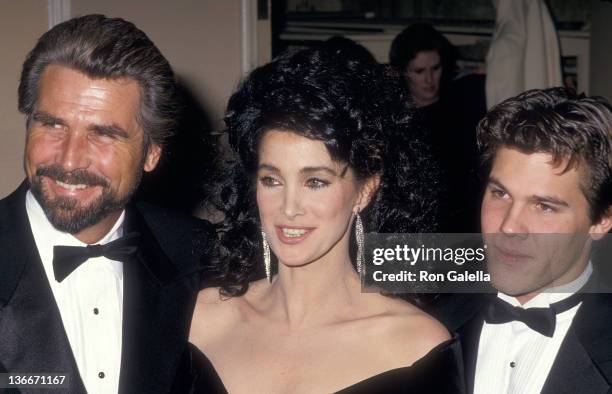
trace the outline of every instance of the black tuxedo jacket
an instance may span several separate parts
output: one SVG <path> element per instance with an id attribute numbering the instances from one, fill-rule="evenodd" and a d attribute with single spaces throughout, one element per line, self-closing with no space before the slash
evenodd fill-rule
<path id="1" fill-rule="evenodd" d="M 123 232 L 138 231 L 141 235 L 138 251 L 134 259 L 124 264 L 123 326 L 122 331 L 122 352 L 119 389 L 120 393 L 164 393 L 182 391 L 181 385 L 189 383 L 188 372 L 180 368 L 187 355 L 187 337 L 200 279 L 198 275 L 198 254 L 192 246 L 197 227 L 205 234 L 209 229 L 207 223 L 193 218 L 170 214 L 147 205 L 127 207 Z M 55 373 L 68 375 L 68 391 L 64 389 L 59 392 L 81 393 L 85 391 L 56 304 L 36 247 L 25 209 L 25 194 L 29 186 L 25 182 L 15 192 L 0 202 L 0 370 L 23 373 Z"/>
<path id="2" fill-rule="evenodd" d="M 612 294 L 584 294 L 583 301 L 561 346 L 542 390 L 543 394 L 583 393 L 594 394 L 612 394 Z M 477 357 L 480 335 L 484 322 L 482 311 L 487 301 L 487 295 L 459 294 L 443 298 L 430 313 L 440 319 L 451 330 L 459 333 L 462 344 L 467 390 L 468 394 L 473 392 Z"/>

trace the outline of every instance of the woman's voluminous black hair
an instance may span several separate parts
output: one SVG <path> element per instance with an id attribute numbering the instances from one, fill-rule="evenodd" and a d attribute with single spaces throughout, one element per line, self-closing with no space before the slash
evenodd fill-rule
<path id="1" fill-rule="evenodd" d="M 428 147 L 411 125 L 412 109 L 407 107 L 406 90 L 377 62 L 350 55 L 351 51 L 332 45 L 285 54 L 252 72 L 229 100 L 225 120 L 230 145 L 234 154 L 234 161 L 229 165 L 225 181 L 218 185 L 215 204 L 226 216 L 217 229 L 219 240 L 213 258 L 205 262 L 207 269 L 206 277 L 228 297 L 245 294 L 250 281 L 261 277 L 263 270 L 261 227 L 255 197 L 255 176 L 258 165 L 258 147 L 263 134 L 269 129 L 284 130 L 324 143 L 332 159 L 347 164 L 359 182 L 378 174 L 381 178 L 380 187 L 369 205 L 361 214 L 366 232 L 430 232 L 436 230 L 438 180 L 428 152 Z"/>

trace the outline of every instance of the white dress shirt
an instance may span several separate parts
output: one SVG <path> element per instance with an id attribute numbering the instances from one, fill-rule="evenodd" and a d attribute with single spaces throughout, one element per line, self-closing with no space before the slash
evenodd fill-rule
<path id="1" fill-rule="evenodd" d="M 523 394 L 540 393 L 563 341 L 581 304 L 556 315 L 556 324 L 553 336 L 549 337 L 531 329 L 521 321 L 514 321 L 502 324 L 489 324 L 485 322 L 481 332 L 477 358 L 474 386 L 474 394 L 506 393 Z M 572 295 L 586 283 L 592 272 L 592 266 L 590 262 L 584 272 L 575 280 L 563 286 L 541 293 L 522 305 L 513 297 L 498 292 L 498 297 L 512 305 L 524 308 L 539 307 L 547 307 L 551 304 L 562 300 Z"/>
<path id="2" fill-rule="evenodd" d="M 59 231 L 51 225 L 34 196 L 28 191 L 26 195 L 26 211 L 40 257 L 61 316 L 62 321 L 81 377 L 88 393 L 118 393 L 118 388 L 121 357 L 122 335 L 123 271 L 122 263 L 102 257 L 92 258 L 86 261 L 60 283 L 55 280 L 53 269 L 53 245 L 87 246 L 70 234 Z M 111 230 L 97 243 L 105 244 L 120 237 L 123 231 L 124 211 Z"/>

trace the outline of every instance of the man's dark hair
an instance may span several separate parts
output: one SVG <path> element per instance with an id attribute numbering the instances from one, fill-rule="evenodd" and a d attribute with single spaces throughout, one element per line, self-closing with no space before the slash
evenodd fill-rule
<path id="1" fill-rule="evenodd" d="M 499 147 L 507 147 L 517 149 L 525 153 L 547 153 L 552 155 L 554 165 L 558 166 L 566 163 L 564 171 L 574 168 L 584 168 L 585 174 L 580 187 L 589 204 L 591 222 L 597 223 L 612 204 L 612 106 L 603 98 L 598 97 L 588 98 L 576 95 L 573 91 L 562 88 L 552 88 L 544 90 L 531 90 L 506 100 L 492 108 L 478 126 L 477 135 L 484 165 L 489 168 Z"/>
<path id="2" fill-rule="evenodd" d="M 18 91 L 19 101 L 19 110 L 27 116 L 28 126 L 38 98 L 39 87 L 42 75 L 47 66 L 53 64 L 67 67 L 83 73 L 92 78 L 133 78 L 139 83 L 141 93 L 140 108 L 137 118 L 145 133 L 145 149 L 151 143 L 161 145 L 174 134 L 179 108 L 177 100 L 174 74 L 168 62 L 149 38 L 132 23 L 118 18 L 108 18 L 102 15 L 86 15 L 59 24 L 41 36 L 37 43 L 24 62 Z"/>

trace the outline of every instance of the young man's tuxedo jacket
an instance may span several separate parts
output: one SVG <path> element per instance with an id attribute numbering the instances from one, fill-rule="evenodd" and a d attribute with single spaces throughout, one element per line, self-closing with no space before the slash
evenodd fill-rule
<path id="1" fill-rule="evenodd" d="M 199 285 L 199 253 L 194 246 L 194 238 L 210 232 L 210 225 L 198 219 L 172 214 L 146 204 L 127 207 L 123 233 L 140 232 L 138 251 L 132 261 L 124 262 L 122 348 L 119 393 L 165 393 L 181 390 L 182 385 L 189 384 L 189 371 L 182 370 L 181 363 L 187 363 L 187 338 L 192 314 Z M 80 393 L 85 392 L 60 315 L 37 250 L 26 212 L 25 197 L 29 186 L 25 181 L 14 193 L 0 201 L 0 370 L 24 373 L 56 373 L 69 375 L 69 389 L 61 392 Z"/>
<path id="2" fill-rule="evenodd" d="M 582 303 L 564 339 L 543 387 L 542 394 L 576 393 L 603 394 L 612 394 L 612 294 L 607 293 L 599 294 L 584 294 Z M 484 321 L 482 312 L 489 296 L 480 294 L 457 294 L 442 298 L 438 305 L 429 312 L 446 324 L 449 330 L 458 332 L 461 339 L 466 377 L 467 393 L 473 393 L 475 372 L 480 336 Z M 590 278 L 597 280 L 594 273 Z"/>

